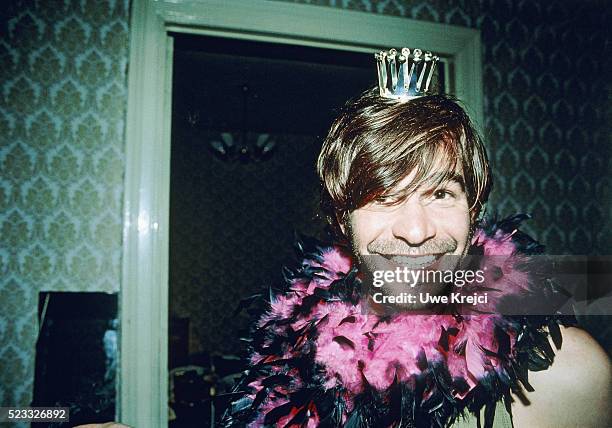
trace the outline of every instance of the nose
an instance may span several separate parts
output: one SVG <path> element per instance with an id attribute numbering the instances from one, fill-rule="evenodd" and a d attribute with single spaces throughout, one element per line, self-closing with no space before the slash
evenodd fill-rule
<path id="1" fill-rule="evenodd" d="M 419 246 L 436 236 L 436 229 L 434 220 L 431 213 L 428 212 L 427 207 L 423 205 L 421 201 L 409 197 L 403 203 L 401 209 L 396 211 L 392 227 L 392 232 L 395 238 L 403 240 L 411 246 Z"/>

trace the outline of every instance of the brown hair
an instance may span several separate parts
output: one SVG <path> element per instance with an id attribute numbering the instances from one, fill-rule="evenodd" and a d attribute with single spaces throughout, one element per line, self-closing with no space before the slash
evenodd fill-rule
<path id="1" fill-rule="evenodd" d="M 415 177 L 409 189 L 401 194 L 406 195 L 431 179 L 435 166 L 443 162 L 447 167 L 442 175 L 435 177 L 437 184 L 451 178 L 460 166 L 468 202 L 473 220 L 477 217 L 488 198 L 492 182 L 488 160 L 482 141 L 465 111 L 452 96 L 436 95 L 422 97 L 404 103 L 380 97 L 377 88 L 372 88 L 346 104 L 333 124 L 324 142 L 317 163 L 317 170 L 322 186 L 321 205 L 323 211 L 335 232 L 341 236 L 340 226 L 346 219 L 347 214 L 379 198 L 388 196 L 407 175 L 416 170 Z"/>

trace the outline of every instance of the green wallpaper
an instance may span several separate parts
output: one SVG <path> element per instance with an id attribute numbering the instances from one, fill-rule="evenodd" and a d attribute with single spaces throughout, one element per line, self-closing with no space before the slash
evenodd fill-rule
<path id="1" fill-rule="evenodd" d="M 122 199 L 124 159 L 123 135 L 126 100 L 126 70 L 128 50 L 128 1 L 61 1 L 13 1 L 3 5 L 0 38 L 1 87 L 0 110 L 0 362 L 0 405 L 26 405 L 31 401 L 35 342 L 37 330 L 37 300 L 39 290 L 117 292 L 120 280 Z"/>

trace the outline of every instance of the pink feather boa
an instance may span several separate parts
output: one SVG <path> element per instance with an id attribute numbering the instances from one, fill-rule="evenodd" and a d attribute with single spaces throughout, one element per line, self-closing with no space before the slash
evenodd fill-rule
<path id="1" fill-rule="evenodd" d="M 476 411 L 505 397 L 511 387 L 527 384 L 527 366 L 537 361 L 540 370 L 552 363 L 553 352 L 549 347 L 543 325 L 558 331 L 557 323 L 564 322 L 554 316 L 535 317 L 505 317 L 496 309 L 505 297 L 521 299 L 534 291 L 533 277 L 518 266 L 527 259 L 525 254 L 536 254 L 542 250 L 541 245 L 516 229 L 526 215 L 517 215 L 498 222 L 482 222 L 472 241 L 473 252 L 489 257 L 482 259 L 480 269 L 485 272 L 484 286 L 498 290 L 489 294 L 488 306 L 478 306 L 479 310 L 490 311 L 488 315 L 418 315 L 403 313 L 384 318 L 363 309 L 364 302 L 357 293 L 359 286 L 351 255 L 341 246 L 322 248 L 316 243 L 313 251 L 298 246 L 305 258 L 297 271 L 289 271 L 286 289 L 270 297 L 269 310 L 259 319 L 254 329 L 250 367 L 236 387 L 236 394 L 243 393 L 242 398 L 233 401 L 224 419 L 226 426 L 291 426 L 314 427 L 323 424 L 360 426 L 405 424 L 408 417 L 417 426 L 442 426 L 454 420 L 465 410 Z M 456 291 L 470 295 L 476 290 L 466 285 Z"/>
<path id="2" fill-rule="evenodd" d="M 469 315 L 460 320 L 453 315 L 420 315 L 400 314 L 388 323 L 379 323 L 379 317 L 362 311 L 361 303 L 353 304 L 346 302 L 321 302 L 306 316 L 299 316 L 290 326 L 296 331 L 314 319 L 325 320 L 318 328 L 319 333 L 315 341 L 316 351 L 315 361 L 326 369 L 327 389 L 342 385 L 352 396 L 361 393 L 366 383 L 381 391 L 389 388 L 396 378 L 400 381 L 409 381 L 411 377 L 420 373 L 418 354 L 423 351 L 428 361 L 444 362 L 452 377 L 464 378 L 469 386 L 467 390 L 452 392 L 456 399 L 461 399 L 467 395 L 490 370 L 499 370 L 503 365 L 499 359 L 484 352 L 484 349 L 497 353 L 499 345 L 494 334 L 495 323 L 500 321 L 501 315 Z M 323 267 L 327 273 L 324 278 L 315 278 L 307 282 L 299 280 L 292 282 L 291 292 L 277 297 L 271 304 L 270 311 L 259 320 L 258 326 L 262 328 L 269 320 L 290 318 L 295 307 L 301 305 L 304 298 L 312 294 L 316 287 L 325 288 L 351 270 L 353 260 L 343 247 L 334 246 L 323 251 L 323 262 L 308 261 L 312 267 Z M 504 234 L 499 229 L 495 236 L 491 237 L 480 231 L 474 237 L 473 244 L 483 247 L 485 256 L 496 256 L 496 262 L 502 261 L 503 276 L 495 285 L 505 291 L 504 295 L 523 292 L 528 282 L 526 273 L 512 269 L 519 257 L 511 240 L 512 234 Z M 449 336 L 449 352 L 438 346 L 442 329 L 456 329 L 457 334 Z M 516 334 L 510 330 L 510 358 L 513 357 Z M 292 358 L 297 353 L 297 349 L 286 349 L 281 358 Z M 251 364 L 261 363 L 266 357 L 254 353 L 251 358 Z M 354 346 L 334 339 L 340 336 L 348 339 Z M 369 349 L 368 343 L 372 336 L 376 337 L 374 348 Z M 497 298 L 491 297 L 489 309 L 494 310 Z M 262 387 L 255 382 L 251 385 L 256 393 Z M 278 406 L 282 401 L 269 402 L 271 407 Z M 467 287 L 462 291 L 470 295 L 471 290 Z M 487 278 L 485 282 L 491 284 L 494 280 Z"/>

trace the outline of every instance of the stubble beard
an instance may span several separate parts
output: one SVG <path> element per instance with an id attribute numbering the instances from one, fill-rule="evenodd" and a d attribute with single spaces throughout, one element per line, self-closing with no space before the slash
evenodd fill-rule
<path id="1" fill-rule="evenodd" d="M 377 268 L 373 263 L 368 263 L 366 259 L 378 256 L 403 256 L 416 257 L 430 255 L 442 255 L 439 260 L 445 260 L 449 265 L 443 267 L 443 263 L 436 266 L 442 270 L 456 270 L 463 262 L 469 251 L 475 230 L 475 223 L 471 223 L 464 248 L 460 254 L 453 254 L 457 249 L 459 245 L 458 241 L 452 237 L 430 240 L 417 247 L 411 246 L 401 239 L 387 240 L 376 240 L 369 243 L 367 247 L 368 255 L 360 254 L 354 230 L 347 224 L 346 228 L 351 250 L 360 270 L 364 272 L 371 272 Z M 442 284 L 433 285 L 427 284 L 429 292 L 433 294 L 442 294 L 449 290 Z M 410 305 L 400 308 L 406 310 L 419 310 L 426 309 L 426 307 L 417 305 Z M 394 286 L 388 287 L 383 290 L 391 294 L 397 294 L 401 290 Z M 426 285 L 421 283 L 412 289 L 412 293 L 420 293 Z"/>

